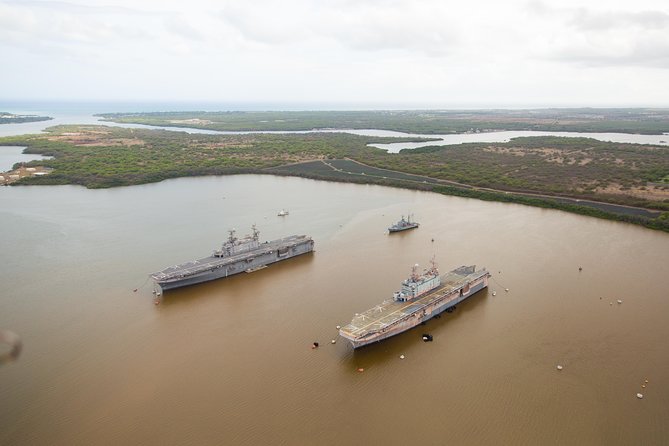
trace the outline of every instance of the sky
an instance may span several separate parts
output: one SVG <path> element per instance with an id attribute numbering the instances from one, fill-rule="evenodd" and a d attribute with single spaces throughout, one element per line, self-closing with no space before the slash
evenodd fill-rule
<path id="1" fill-rule="evenodd" d="M 0 0 L 0 100 L 48 100 L 191 101 L 375 105 L 401 108 L 624 106 L 669 107 L 669 1 L 665 0 L 528 0 L 66 0 L 62 1 Z"/>

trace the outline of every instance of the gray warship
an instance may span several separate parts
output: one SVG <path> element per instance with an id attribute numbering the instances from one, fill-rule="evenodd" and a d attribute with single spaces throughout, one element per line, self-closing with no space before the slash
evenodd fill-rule
<path id="1" fill-rule="evenodd" d="M 394 293 L 393 297 L 366 311 L 356 314 L 351 323 L 341 328 L 339 334 L 350 341 L 354 349 L 380 341 L 408 330 L 450 308 L 488 286 L 489 272 L 484 268 L 477 271 L 475 266 L 461 266 L 440 277 L 436 264 L 432 260 L 432 267 L 419 273 L 417 264 L 413 268 L 410 277 L 402 282 L 401 289 Z"/>
<path id="2" fill-rule="evenodd" d="M 400 220 L 396 223 L 392 225 L 388 228 L 389 233 L 398 232 L 419 227 L 419 223 L 411 220 L 411 214 L 408 214 L 406 220 L 403 215 Z"/>
<path id="3" fill-rule="evenodd" d="M 161 271 L 150 274 L 156 285 L 163 291 L 196 284 L 226 277 L 243 272 L 251 272 L 264 268 L 270 264 L 304 254 L 312 252 L 314 248 L 314 242 L 311 237 L 303 235 L 295 235 L 271 241 L 260 242 L 258 229 L 253 224 L 252 234 L 239 239 L 235 235 L 235 230 L 230 230 L 228 240 L 223 243 L 221 249 L 215 251 L 208 257 L 169 267 Z"/>

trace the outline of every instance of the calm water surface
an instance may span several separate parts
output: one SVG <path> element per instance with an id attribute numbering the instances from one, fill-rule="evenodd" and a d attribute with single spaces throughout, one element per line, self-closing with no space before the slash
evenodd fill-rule
<path id="1" fill-rule="evenodd" d="M 4 258 L 0 276 L 0 326 L 21 334 L 25 348 L 17 361 L 0 367 L 0 444 L 147 444 L 299 445 L 304 444 L 592 444 L 669 444 L 669 357 L 665 340 L 669 338 L 669 235 L 638 227 L 554 211 L 389 188 L 252 175 L 171 180 L 156 184 L 104 190 L 88 190 L 73 186 L 0 188 L 0 244 Z M 414 263 L 426 264 L 434 253 L 443 271 L 465 264 L 485 266 L 494 274 L 489 287 L 439 319 L 384 342 L 355 352 L 341 339 L 333 346 L 337 326 L 392 294 Z M 232 226 L 244 233 L 255 222 L 265 240 L 295 233 L 314 236 L 317 252 L 257 272 L 167 293 L 160 305 L 154 306 L 147 273 L 207 254 L 221 243 Z M 383 229 L 410 210 L 421 224 L 420 229 L 390 236 Z M 424 331 L 434 335 L 432 344 L 420 341 Z M 286 219 L 275 216 L 282 207 L 291 210 Z M 322 344 L 316 351 L 309 347 L 315 340 Z"/>
<path id="2" fill-rule="evenodd" d="M 0 146 L 0 172 L 11 170 L 14 164 L 20 162 L 27 162 L 33 160 L 48 159 L 52 157 L 33 154 L 24 154 L 22 153 L 26 146 Z"/>
<path id="3" fill-rule="evenodd" d="M 622 143 L 669 145 L 669 138 L 668 134 L 650 135 L 619 133 L 560 132 L 536 131 L 504 131 L 442 135 L 436 134 L 405 134 L 400 132 L 378 131 L 363 131 L 372 133 L 359 133 L 364 135 L 379 136 L 396 136 L 405 137 L 410 136 L 428 138 L 438 138 L 437 141 L 409 143 L 370 144 L 371 146 L 384 149 L 391 153 L 396 153 L 403 149 L 413 149 L 421 147 L 480 142 L 507 142 L 514 138 L 544 136 L 575 137 L 591 138 L 602 141 Z"/>
<path id="4" fill-rule="evenodd" d="M 437 140 L 430 142 L 371 144 L 371 146 L 384 149 L 391 153 L 396 153 L 403 149 L 413 149 L 426 146 L 435 146 L 473 142 L 506 142 L 515 137 L 542 136 L 585 137 L 605 141 L 642 144 L 669 145 L 669 134 L 653 135 L 644 135 L 621 133 L 550 132 L 536 131 L 504 131 L 457 134 L 416 134 L 374 129 L 321 129 L 302 131 L 263 131 L 259 132 L 233 131 L 228 132 L 181 127 L 169 127 L 107 122 L 94 115 L 119 110 L 136 112 L 161 110 L 166 111 L 176 111 L 192 109 L 202 110 L 208 108 L 194 104 L 129 104 L 121 105 L 112 103 L 108 104 L 34 104 L 30 106 L 17 104 L 0 104 L 3 109 L 19 114 L 33 114 L 55 118 L 48 121 L 0 125 L 0 136 L 9 136 L 38 133 L 51 126 L 72 124 L 101 125 L 129 128 L 159 129 L 199 134 L 240 134 L 263 133 L 277 134 L 288 133 L 315 133 L 319 132 L 334 133 L 342 132 L 365 136 L 433 138 Z M 245 110 L 244 106 L 239 104 L 231 108 L 222 106 L 209 109 L 211 110 Z M 25 109 L 17 109 L 18 105 Z M 22 161 L 18 158 L 15 162 Z"/>

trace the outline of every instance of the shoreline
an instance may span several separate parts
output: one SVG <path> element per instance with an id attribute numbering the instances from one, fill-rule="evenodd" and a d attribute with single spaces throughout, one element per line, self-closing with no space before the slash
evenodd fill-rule
<path id="1" fill-rule="evenodd" d="M 631 186 L 645 190 L 648 182 L 645 176 L 666 165 L 666 148 L 651 145 L 606 143 L 586 138 L 531 137 L 498 144 L 491 150 L 486 143 L 429 147 L 393 154 L 370 145 L 396 141 L 398 137 L 366 136 L 342 133 L 296 134 L 273 135 L 263 134 L 215 136 L 86 124 L 50 127 L 47 133 L 1 138 L 0 144 L 28 146 L 23 152 L 55 157 L 47 161 L 32 161 L 23 166 L 32 172 L 45 166 L 53 174 L 34 176 L 14 171 L 3 177 L 3 184 L 24 185 L 74 184 L 92 188 L 106 188 L 158 182 L 170 178 L 242 174 L 273 174 L 361 184 L 377 184 L 408 189 L 429 190 L 443 194 L 556 209 L 603 218 L 629 221 L 669 232 L 669 211 L 664 197 L 667 192 L 665 185 L 649 187 L 647 195 L 636 195 L 636 190 L 628 191 Z M 617 183 L 628 188 L 609 193 L 577 188 L 581 173 L 594 158 L 590 178 L 605 180 L 604 186 Z M 623 168 L 613 177 L 599 176 L 608 172 L 611 155 L 646 170 L 633 174 L 631 167 Z M 530 168 L 529 174 L 513 176 L 514 172 L 529 172 L 520 168 Z"/>
<path id="2" fill-rule="evenodd" d="M 346 180 L 339 178 L 283 172 L 276 168 L 240 171 L 220 174 L 186 175 L 151 182 L 110 186 L 103 189 L 138 186 L 183 178 L 194 178 L 210 176 L 255 175 L 287 176 L 318 181 L 337 182 L 349 184 L 373 185 L 428 192 L 451 196 L 503 203 L 510 203 L 547 209 L 559 210 L 575 214 L 633 224 L 669 233 L 669 221 L 660 218 L 669 213 L 651 209 L 561 196 L 554 196 L 524 192 L 503 191 L 466 185 L 447 185 L 444 180 L 435 179 L 431 182 L 382 177 L 366 176 L 357 181 L 352 179 Z M 34 175 L 34 171 L 4 184 L 6 186 L 57 186 L 61 185 L 78 186 L 88 189 L 101 189 L 74 183 L 40 184 L 21 183 L 17 181 Z M 36 165 L 35 169 L 43 176 L 50 173 L 49 169 Z M 322 162 L 320 161 L 307 161 L 305 163 Z M 403 175 L 411 175 L 400 172 L 396 172 Z"/>
<path id="3" fill-rule="evenodd" d="M 414 190 L 419 190 L 452 196 L 504 203 L 511 203 L 542 208 L 560 210 L 571 213 L 604 219 L 625 222 L 643 226 L 652 229 L 669 232 L 669 221 L 660 218 L 669 213 L 658 210 L 561 196 L 555 196 L 525 192 L 515 192 L 483 188 L 467 185 L 446 184 L 444 180 L 434 179 L 430 182 L 426 180 L 393 178 L 383 176 L 361 175 L 344 172 L 344 174 L 351 175 L 351 179 L 347 180 L 341 177 L 337 178 L 316 174 L 299 174 L 287 172 L 283 172 L 278 168 L 267 169 L 267 174 L 298 177 L 326 181 L 359 184 L 370 184 Z M 401 172 L 396 173 L 403 175 L 412 175 Z"/>

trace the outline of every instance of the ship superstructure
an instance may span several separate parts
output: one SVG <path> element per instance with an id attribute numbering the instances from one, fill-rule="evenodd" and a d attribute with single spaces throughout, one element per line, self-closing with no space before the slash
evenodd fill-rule
<path id="1" fill-rule="evenodd" d="M 243 272 L 252 272 L 265 267 L 270 264 L 287 259 L 313 251 L 314 245 L 312 238 L 304 235 L 295 235 L 271 241 L 260 242 L 258 229 L 253 225 L 251 234 L 240 239 L 236 237 L 234 229 L 229 231 L 229 237 L 222 245 L 220 249 L 214 251 L 211 256 L 169 267 L 161 271 L 149 275 L 163 291 L 226 277 Z"/>
<path id="2" fill-rule="evenodd" d="M 488 285 L 489 272 L 484 268 L 477 270 L 475 266 L 461 266 L 440 277 L 436 266 L 433 261 L 432 267 L 419 274 L 417 265 L 413 267 L 411 275 L 403 282 L 400 290 L 394 293 L 393 297 L 370 309 L 356 315 L 349 324 L 340 329 L 339 334 L 350 341 L 354 349 L 380 341 L 408 330 L 455 305 L 484 288 Z"/>
<path id="3" fill-rule="evenodd" d="M 409 277 L 409 278 L 403 281 L 401 286 L 401 290 L 395 292 L 393 297 L 396 302 L 405 302 L 416 298 L 438 287 L 441 283 L 441 279 L 436 265 L 433 260 L 431 263 L 432 267 L 421 274 L 418 273 L 419 265 L 415 264 Z"/>
<path id="4" fill-rule="evenodd" d="M 396 223 L 392 225 L 388 228 L 389 233 L 398 232 L 410 229 L 418 228 L 420 224 L 412 220 L 412 215 L 408 214 L 406 220 L 403 215 L 400 220 Z"/>

